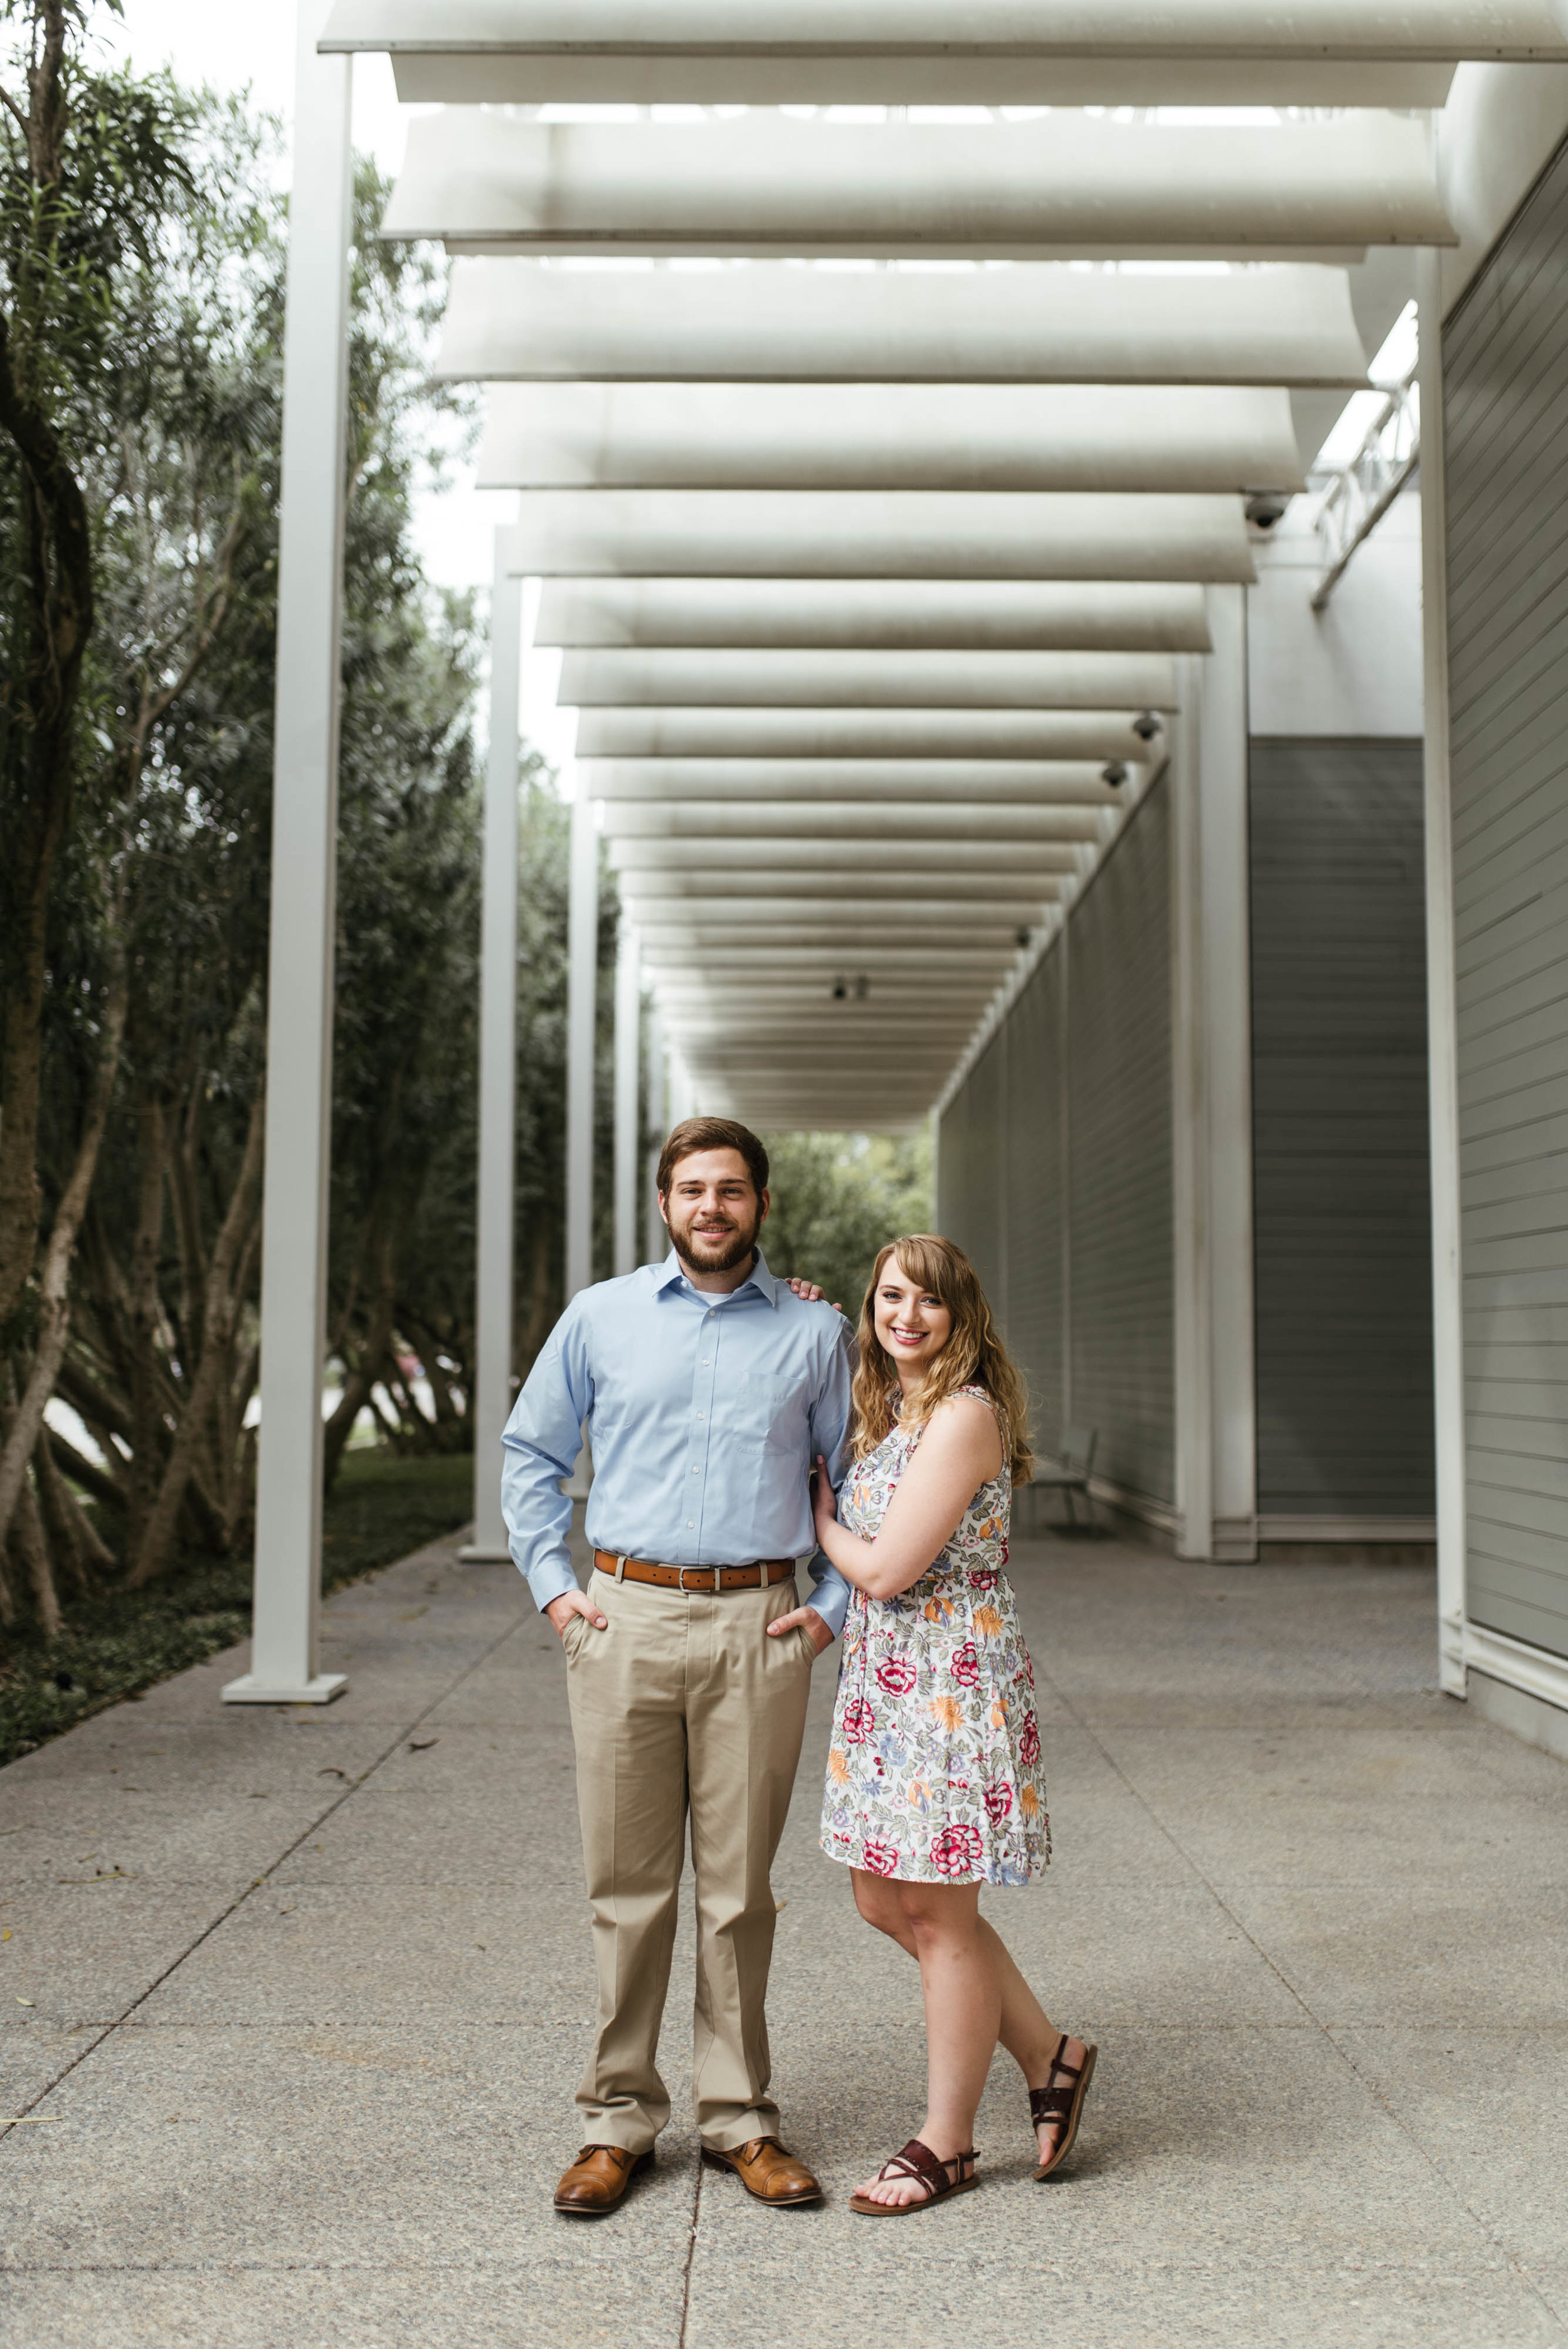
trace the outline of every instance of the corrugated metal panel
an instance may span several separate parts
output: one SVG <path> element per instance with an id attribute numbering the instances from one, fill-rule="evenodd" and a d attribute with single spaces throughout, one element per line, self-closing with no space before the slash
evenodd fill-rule
<path id="1" fill-rule="evenodd" d="M 1561 155 L 1487 264 L 1444 336 L 1449 521 L 1449 659 L 1468 1452 L 1468 1610 L 1477 1623 L 1568 1656 L 1568 158 Z"/>
<path id="2" fill-rule="evenodd" d="M 967 1252 L 994 1309 L 1002 1309 L 1004 1128 L 1003 1040 L 994 1038 L 974 1067 L 954 1107 L 963 1106 L 953 1180 L 949 1182 L 945 1167 L 949 1119 L 943 1120 L 944 1170 L 941 1203 L 944 1232 Z"/>
<path id="3" fill-rule="evenodd" d="M 1422 754 L 1420 742 L 1322 739 L 1252 742 L 1250 789 L 1252 895 L 1256 1358 L 1259 1509 L 1268 1515 L 1429 1517 L 1435 1509 L 1424 926 Z"/>
<path id="4" fill-rule="evenodd" d="M 1173 1283 L 1171 966 L 1171 825 L 1169 784 L 1154 785 L 1071 916 L 1068 1098 L 1071 1201 L 1072 1418 L 1099 1431 L 1097 1471 L 1134 1493 L 1164 1502 L 1174 1501 Z"/>
<path id="5" fill-rule="evenodd" d="M 1064 1045 L 1065 949 L 1058 940 L 1021 993 L 1007 1027 L 1007 1283 L 1005 1320 L 1008 1345 L 1027 1375 L 1036 1439 L 1043 1452 L 1055 1453 L 1066 1414 L 1064 1374 L 1064 1233 L 1067 1191 Z"/>

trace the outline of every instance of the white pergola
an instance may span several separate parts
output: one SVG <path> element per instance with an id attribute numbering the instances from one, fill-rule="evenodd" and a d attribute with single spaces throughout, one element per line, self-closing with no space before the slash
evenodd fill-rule
<path id="1" fill-rule="evenodd" d="M 438 374 L 492 386 L 480 477 L 520 499 L 497 548 L 484 944 L 475 1547 L 502 1551 L 493 1464 L 511 1395 L 511 1098 L 519 618 L 523 578 L 543 579 L 534 642 L 562 648 L 560 699 L 579 709 L 570 909 L 569 1286 L 590 1278 L 595 892 L 602 836 L 624 908 L 616 999 L 616 1268 L 638 1247 L 638 1033 L 647 1040 L 650 1115 L 696 1105 L 772 1125 L 912 1127 L 951 1085 L 1169 756 L 1177 798 L 1178 1228 L 1207 1237 L 1181 1267 L 1184 1515 L 1196 1556 L 1214 1518 L 1240 1513 L 1242 1371 L 1212 1333 L 1250 1298 L 1251 1263 L 1234 1210 L 1246 1082 L 1244 584 L 1253 576 L 1246 499 L 1302 486 L 1292 398 L 1344 398 L 1406 295 L 1377 264 L 1387 248 L 1452 246 L 1429 118 L 1462 59 L 1568 59 L 1564 8 L 1538 0 L 304 0 L 290 254 L 255 1663 L 232 1698 L 325 1698 L 314 1646 L 332 916 L 331 864 L 350 56 L 385 50 L 416 116 L 384 233 L 441 239 L 457 260 Z M 1277 109 L 1273 120 L 1168 120 L 1179 106 Z M 870 102 L 892 112 L 871 123 L 809 110 Z M 559 119 L 610 103 L 630 119 Z"/>

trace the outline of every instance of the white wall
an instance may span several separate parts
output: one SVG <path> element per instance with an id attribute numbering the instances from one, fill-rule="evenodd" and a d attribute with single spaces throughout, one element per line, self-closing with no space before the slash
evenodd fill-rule
<path id="1" fill-rule="evenodd" d="M 1314 613 L 1310 602 L 1324 571 L 1324 551 L 1310 524 L 1310 500 L 1295 500 L 1270 539 L 1254 546 L 1259 583 L 1248 592 L 1249 731 L 1255 736 L 1419 737 L 1423 731 L 1419 500 L 1413 492 L 1403 494 L 1367 541 L 1357 549 L 1323 613 Z"/>

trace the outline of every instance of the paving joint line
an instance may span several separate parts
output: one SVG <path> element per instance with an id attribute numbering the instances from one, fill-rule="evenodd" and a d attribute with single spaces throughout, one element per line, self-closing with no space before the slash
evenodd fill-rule
<path id="1" fill-rule="evenodd" d="M 1057 1680 L 1035 1667 L 1082 1734 L 1087 1737 L 1144 1813 L 1301 2010 L 1360 2087 L 1384 2113 L 1475 2226 L 1482 2240 L 1491 2244 L 1555 2324 L 1563 2321 L 1534 2278 L 1475 2208 L 1463 2189 L 1455 2182 L 1373 2081 L 1367 2078 L 1281 1966 L 1263 1946 L 1122 1765 Z"/>
<path id="2" fill-rule="evenodd" d="M 15 2126 L 51 2095 L 116 2031 L 126 2026 L 139 2008 L 259 1889 L 263 1889 L 292 1855 L 358 1793 L 392 1756 L 404 1741 L 523 1624 L 527 1618 L 521 1615 L 480 1651 L 399 1731 L 381 1753 L 279 1852 L 260 1876 L 242 1889 L 142 1991 L 53 2077 L 23 2105 L 20 2112 L 0 2125 L 0 2144 L 8 2138 Z"/>
<path id="3" fill-rule="evenodd" d="M 684 2269 L 681 2311 L 676 2349 L 686 2349 L 693 2269 L 700 2215 L 704 2165 L 699 2152 L 693 2199 L 691 2220 Z"/>

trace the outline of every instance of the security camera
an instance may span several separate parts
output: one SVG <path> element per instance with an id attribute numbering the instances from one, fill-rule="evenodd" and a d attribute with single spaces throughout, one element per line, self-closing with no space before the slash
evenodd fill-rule
<path id="1" fill-rule="evenodd" d="M 1151 709 L 1144 712 L 1132 721 L 1132 731 L 1145 743 L 1152 742 L 1163 730 L 1163 724 L 1160 716 Z"/>
<path id="2" fill-rule="evenodd" d="M 1251 495 L 1245 501 L 1244 511 L 1247 522 L 1262 531 L 1271 531 L 1284 513 L 1289 502 L 1288 497 L 1274 492 L 1263 492 Z"/>
<path id="3" fill-rule="evenodd" d="M 1127 781 L 1129 770 L 1121 761 L 1112 761 L 1102 771 L 1101 781 L 1109 787 L 1118 788 Z"/>

